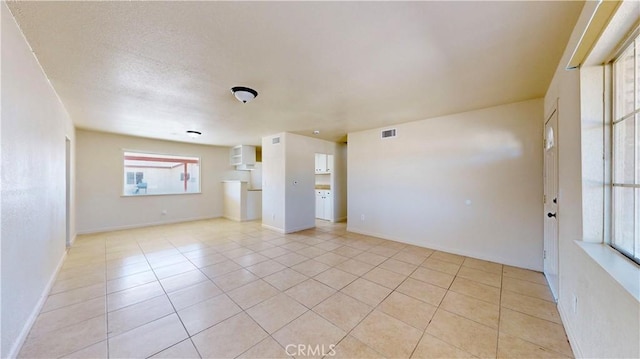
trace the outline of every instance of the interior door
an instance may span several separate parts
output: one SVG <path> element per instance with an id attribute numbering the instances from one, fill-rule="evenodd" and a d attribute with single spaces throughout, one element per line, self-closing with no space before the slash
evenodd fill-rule
<path id="1" fill-rule="evenodd" d="M 557 131 L 558 125 L 558 116 L 557 111 L 554 111 L 545 124 L 544 153 L 544 250 L 543 254 L 544 262 L 544 272 L 553 295 L 557 302 L 558 288 L 559 283 L 558 272 L 559 263 L 558 258 L 558 226 L 559 222 L 558 205 L 558 135 Z"/>

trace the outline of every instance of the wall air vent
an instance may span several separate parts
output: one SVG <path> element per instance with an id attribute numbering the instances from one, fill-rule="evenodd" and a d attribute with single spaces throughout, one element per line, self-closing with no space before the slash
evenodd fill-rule
<path id="1" fill-rule="evenodd" d="M 280 137 L 276 137 L 272 139 L 272 144 L 279 144 L 280 142 Z"/>
<path id="2" fill-rule="evenodd" d="M 395 128 L 393 129 L 383 130 L 381 133 L 381 138 L 387 138 L 396 137 L 396 130 Z"/>

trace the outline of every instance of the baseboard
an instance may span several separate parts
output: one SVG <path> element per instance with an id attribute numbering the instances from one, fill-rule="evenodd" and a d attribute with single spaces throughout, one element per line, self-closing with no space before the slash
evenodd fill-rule
<path id="1" fill-rule="evenodd" d="M 333 220 L 330 222 L 337 223 L 341 222 L 345 222 L 347 221 L 347 217 L 345 216 L 346 217 L 341 217 Z"/>
<path id="2" fill-rule="evenodd" d="M 543 268 L 532 268 L 521 265 L 523 264 L 516 263 L 504 258 L 498 257 L 493 257 L 478 255 L 478 254 L 445 247 L 428 243 L 416 243 L 399 238 L 379 233 L 370 232 L 352 228 L 347 225 L 347 231 L 350 232 L 385 239 L 426 248 L 445 252 L 473 258 L 488 261 L 512 266 L 531 270 L 541 272 Z"/>
<path id="3" fill-rule="evenodd" d="M 560 317 L 565 329 L 569 342 L 571 348 L 573 352 L 575 358 L 584 358 L 581 351 L 577 341 L 573 327 L 570 322 L 563 307 L 558 304 L 557 307 Z"/>
<path id="4" fill-rule="evenodd" d="M 283 229 L 276 227 L 275 227 L 262 223 L 262 225 L 261 226 L 266 229 L 274 231 L 280 233 L 284 234 L 285 233 Z"/>
<path id="5" fill-rule="evenodd" d="M 74 245 L 77 238 L 77 234 L 78 233 L 74 234 L 70 242 L 69 247 L 70 248 Z"/>
<path id="6" fill-rule="evenodd" d="M 312 227 L 308 227 L 308 226 L 297 228 L 289 229 L 285 230 L 281 228 L 274 227 L 263 223 L 262 226 L 263 228 L 278 232 L 278 233 L 289 234 L 287 233 L 292 233 L 311 228 L 314 228 Z"/>
<path id="7" fill-rule="evenodd" d="M 234 221 L 238 222 L 242 222 L 243 221 L 242 219 L 238 217 L 224 216 L 223 217 L 223 218 Z"/>
<path id="8" fill-rule="evenodd" d="M 178 219 L 169 221 L 155 222 L 129 225 L 119 226 L 105 227 L 94 229 L 79 230 L 77 233 L 78 235 L 89 234 L 101 233 L 122 230 L 141 228 L 157 226 L 180 223 L 190 222 L 211 219 L 222 218 L 222 216 L 207 216 L 203 217 L 199 217 Z"/>
<path id="9" fill-rule="evenodd" d="M 308 229 L 315 228 L 315 220 L 312 226 L 307 226 L 309 225 L 297 227 L 286 229 L 284 233 L 288 234 L 290 233 L 294 233 L 300 231 L 306 230 Z"/>
<path id="10" fill-rule="evenodd" d="M 7 357 L 16 359 L 26 339 L 46 301 L 61 268 L 67 255 L 67 249 L 64 253 L 60 259 L 55 270 L 50 278 L 41 295 L 39 300 L 26 321 L 19 335 L 10 350 Z"/>

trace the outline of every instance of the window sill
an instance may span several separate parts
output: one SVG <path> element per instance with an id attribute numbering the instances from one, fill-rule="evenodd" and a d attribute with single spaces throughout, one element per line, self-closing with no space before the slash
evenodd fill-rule
<path id="1" fill-rule="evenodd" d="M 640 267 L 607 245 L 600 243 L 591 243 L 577 240 L 574 242 L 602 268 L 631 295 L 640 303 Z"/>

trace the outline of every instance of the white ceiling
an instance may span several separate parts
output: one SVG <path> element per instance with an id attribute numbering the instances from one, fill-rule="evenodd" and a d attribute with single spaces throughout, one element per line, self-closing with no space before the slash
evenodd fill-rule
<path id="1" fill-rule="evenodd" d="M 77 127 L 152 138 L 222 145 L 259 144 L 261 137 L 284 131 L 312 135 L 312 130 L 321 130 L 319 137 L 331 140 L 344 139 L 345 133 L 540 97 L 544 95 L 583 4 L 579 2 L 523 1 L 515 2 L 11 2 L 7 3 Z M 229 92 L 232 86 L 249 86 L 260 94 L 252 103 L 242 104 Z M 203 131 L 201 138 L 193 140 L 186 136 L 185 130 Z"/>

